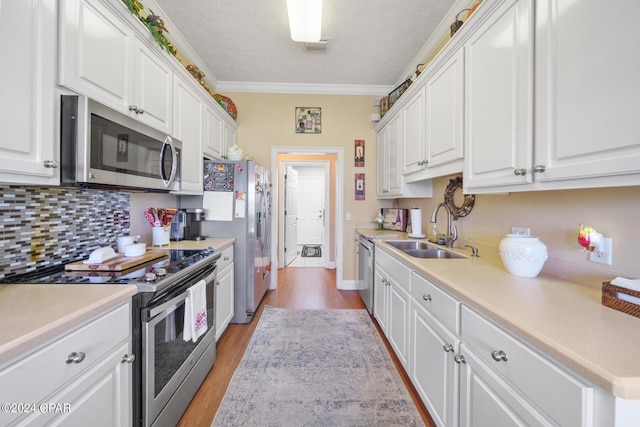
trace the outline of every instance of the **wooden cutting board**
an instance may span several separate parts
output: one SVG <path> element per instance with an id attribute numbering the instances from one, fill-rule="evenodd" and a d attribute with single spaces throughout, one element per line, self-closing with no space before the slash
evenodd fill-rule
<path id="1" fill-rule="evenodd" d="M 153 260 L 156 259 L 167 256 L 167 251 L 163 250 L 148 250 L 144 255 L 133 257 L 128 257 L 119 254 L 118 256 L 109 260 L 101 264 L 86 264 L 82 261 L 78 261 L 66 264 L 65 266 L 65 270 L 70 271 L 122 271 Z"/>

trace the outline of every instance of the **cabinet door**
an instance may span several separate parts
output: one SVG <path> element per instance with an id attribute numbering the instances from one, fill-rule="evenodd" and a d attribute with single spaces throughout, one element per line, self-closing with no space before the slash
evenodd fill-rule
<path id="1" fill-rule="evenodd" d="M 386 197 L 387 193 L 387 137 L 386 126 L 377 133 L 377 142 L 376 153 L 377 157 L 376 161 L 377 165 L 376 177 L 377 191 L 377 197 L 382 198 Z"/>
<path id="2" fill-rule="evenodd" d="M 5 1 L 0 8 L 0 36 L 5 42 L 3 46 L 3 60 L 0 64 L 0 92 L 1 96 L 0 109 L 3 136 L 0 140 L 0 183 L 59 185 L 59 179 L 57 139 L 55 131 L 55 119 L 58 110 L 56 106 L 59 102 L 54 96 L 56 59 L 56 7 L 54 2 L 42 0 L 31 1 Z"/>
<path id="3" fill-rule="evenodd" d="M 427 167 L 426 161 L 425 132 L 425 91 L 422 87 L 417 93 L 416 92 L 403 108 L 402 112 L 403 118 L 403 137 L 402 141 L 403 157 L 403 165 L 402 174 L 406 175 L 423 170 Z"/>
<path id="4" fill-rule="evenodd" d="M 222 119 L 214 109 L 210 105 L 205 105 L 204 114 L 204 155 L 209 158 L 214 159 L 222 159 L 223 152 L 222 148 L 223 142 L 224 125 Z"/>
<path id="5" fill-rule="evenodd" d="M 453 57 L 446 61 L 426 83 L 425 87 L 426 95 L 426 142 L 428 166 L 431 169 L 463 159 L 464 154 L 463 127 L 464 127 L 463 72 L 464 56 L 461 48 Z M 462 172 L 462 162 L 457 167 L 442 173 L 449 173 Z"/>
<path id="6" fill-rule="evenodd" d="M 453 359 L 453 355 L 458 351 L 459 340 L 436 321 L 424 308 L 412 302 L 411 317 L 411 363 L 410 374 L 413 384 L 420 395 L 430 414 L 438 426 L 456 426 L 458 422 L 458 368 Z"/>
<path id="7" fill-rule="evenodd" d="M 530 173 L 520 174 L 532 165 L 533 147 L 533 15 L 532 0 L 509 0 L 499 7 L 488 20 L 478 29 L 464 45 L 465 79 L 465 164 L 464 168 L 465 188 L 486 187 L 510 184 L 529 183 L 533 180 Z"/>
<path id="8" fill-rule="evenodd" d="M 640 121 L 637 116 L 640 109 L 640 34 L 634 27 L 640 14 L 640 2 L 632 0 L 610 2 L 604 8 L 599 0 L 580 0 L 576 2 L 565 2 L 557 0 L 546 0 L 536 2 L 537 35 L 536 44 L 536 143 L 535 163 L 546 167 L 546 171 L 535 175 L 539 181 L 549 181 L 575 178 L 613 176 L 614 183 L 621 183 L 622 175 L 640 172 Z"/>
<path id="9" fill-rule="evenodd" d="M 405 369 L 409 369 L 408 361 L 409 359 L 409 318 L 410 294 L 404 289 L 400 285 L 392 276 L 388 279 L 390 283 L 388 293 L 388 314 L 387 337 L 395 352 Z"/>
<path id="10" fill-rule="evenodd" d="M 120 111 L 127 111 L 131 97 L 133 80 L 131 75 L 132 65 L 133 34 L 111 10 L 102 2 L 86 0 L 66 0 L 60 2 L 59 83 Z"/>
<path id="11" fill-rule="evenodd" d="M 226 159 L 227 149 L 236 144 L 236 129 L 224 122 L 224 129 L 221 150 L 221 156 Z"/>
<path id="12" fill-rule="evenodd" d="M 386 152 L 387 156 L 386 160 L 387 164 L 387 191 L 386 196 L 397 196 L 402 195 L 402 157 L 401 148 L 402 150 L 402 115 L 400 113 L 387 124 L 387 148 Z"/>
<path id="13" fill-rule="evenodd" d="M 387 273 L 376 264 L 375 270 L 374 291 L 374 315 L 385 335 L 388 335 L 388 323 L 387 319 L 388 315 L 388 296 Z"/>
<path id="14" fill-rule="evenodd" d="M 216 289 L 216 341 L 218 340 L 229 324 L 234 314 L 234 263 L 231 263 L 220 272 Z"/>
<path id="15" fill-rule="evenodd" d="M 144 112 L 135 115 L 139 120 L 161 131 L 171 134 L 172 130 L 173 77 L 173 73 L 165 63 L 152 51 L 136 38 L 135 45 L 135 64 L 134 73 L 135 81 L 134 88 L 135 92 L 134 101 L 135 106 Z"/>
<path id="16" fill-rule="evenodd" d="M 547 420 L 530 405 L 523 398 L 516 390 L 510 387 L 496 374 L 489 369 L 462 343 L 460 347 L 460 352 L 465 361 L 460 364 L 460 427 L 475 427 L 498 426 L 502 427 L 515 426 L 521 427 L 528 426 L 547 426 L 556 425 Z"/>
<path id="17" fill-rule="evenodd" d="M 176 77 L 174 89 L 174 136 L 182 142 L 181 161 L 181 189 L 179 194 L 203 194 L 203 177 L 202 132 L 203 104 L 199 96 L 184 82 Z"/>

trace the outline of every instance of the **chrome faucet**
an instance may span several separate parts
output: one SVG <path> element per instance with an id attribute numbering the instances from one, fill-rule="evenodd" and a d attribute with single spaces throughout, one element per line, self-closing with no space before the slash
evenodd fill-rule
<path id="1" fill-rule="evenodd" d="M 445 239 L 445 243 L 447 248 L 453 248 L 453 243 L 457 238 L 457 229 L 456 225 L 452 225 L 452 216 L 450 208 L 444 203 L 439 203 L 436 207 L 433 212 L 430 222 L 436 225 L 437 221 L 437 215 L 440 208 L 443 207 L 447 210 L 447 230 Z"/>

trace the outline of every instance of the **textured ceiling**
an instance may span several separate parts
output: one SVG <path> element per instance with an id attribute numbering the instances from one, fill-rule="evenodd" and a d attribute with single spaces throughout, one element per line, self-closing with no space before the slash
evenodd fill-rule
<path id="1" fill-rule="evenodd" d="M 430 36 L 455 2 L 454 0 L 323 0 L 322 38 L 330 39 L 330 49 L 327 53 L 305 52 L 300 43 L 293 42 L 290 38 L 285 0 L 155 0 L 169 23 L 174 26 L 198 55 L 218 85 L 261 83 L 272 84 L 395 86 Z"/>

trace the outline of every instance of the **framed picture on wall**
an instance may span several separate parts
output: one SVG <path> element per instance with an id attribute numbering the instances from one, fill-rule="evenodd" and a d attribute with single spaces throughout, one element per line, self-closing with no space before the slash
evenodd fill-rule
<path id="1" fill-rule="evenodd" d="M 365 167 L 365 140 L 355 140 L 354 145 L 354 167 Z"/>
<path id="2" fill-rule="evenodd" d="M 365 174 L 363 173 L 356 173 L 355 176 L 355 200 L 365 200 Z"/>
<path id="3" fill-rule="evenodd" d="M 321 107 L 296 107 L 295 110 L 296 133 L 313 134 L 320 134 L 322 126 L 321 113 Z"/>

